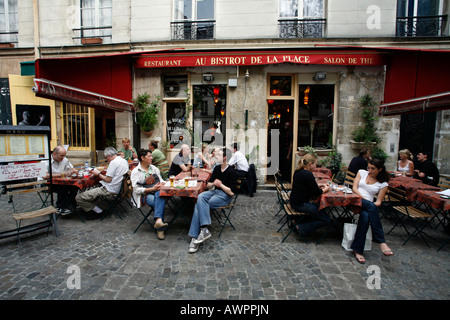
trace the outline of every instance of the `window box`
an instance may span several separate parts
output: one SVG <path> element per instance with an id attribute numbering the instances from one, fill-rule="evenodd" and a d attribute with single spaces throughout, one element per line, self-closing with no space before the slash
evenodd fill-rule
<path id="1" fill-rule="evenodd" d="M 92 38 L 81 38 L 81 43 L 84 44 L 101 44 L 103 43 L 103 39 L 99 37 L 96 37 Z"/>

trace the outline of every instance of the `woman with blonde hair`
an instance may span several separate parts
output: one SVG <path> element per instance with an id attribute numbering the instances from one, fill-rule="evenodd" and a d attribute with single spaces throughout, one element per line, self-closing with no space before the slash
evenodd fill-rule
<path id="1" fill-rule="evenodd" d="M 290 197 L 290 204 L 294 210 L 309 214 L 309 218 L 306 222 L 299 225 L 299 231 L 302 236 L 306 236 L 310 233 L 319 228 L 327 225 L 332 221 L 323 210 L 319 211 L 319 207 L 317 201 L 323 193 L 328 192 L 329 186 L 325 184 L 318 185 L 312 172 L 312 171 L 316 166 L 316 157 L 310 154 L 306 154 L 299 162 L 293 177 L 292 189 Z"/>
<path id="2" fill-rule="evenodd" d="M 413 159 L 413 155 L 411 153 L 408 149 L 404 149 L 399 151 L 399 155 L 400 159 L 397 164 L 397 172 L 409 176 L 413 176 L 414 174 L 414 164 L 412 160 Z"/>

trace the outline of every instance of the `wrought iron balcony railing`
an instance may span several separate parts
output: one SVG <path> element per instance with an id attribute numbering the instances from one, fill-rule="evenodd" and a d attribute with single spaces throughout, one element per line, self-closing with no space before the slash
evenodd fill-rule
<path id="1" fill-rule="evenodd" d="M 88 27 L 74 28 L 75 36 L 71 37 L 75 40 L 79 40 L 81 44 L 91 44 L 110 43 L 112 39 L 112 26 L 105 26 L 101 27 Z"/>
<path id="2" fill-rule="evenodd" d="M 325 30 L 326 19 L 279 19 L 279 38 L 323 38 Z"/>
<path id="3" fill-rule="evenodd" d="M 172 40 L 193 40 L 210 39 L 214 39 L 214 34 L 215 20 L 204 20 L 200 21 L 189 21 L 171 22 L 171 26 Z"/>
<path id="4" fill-rule="evenodd" d="M 5 45 L 12 46 L 16 46 L 18 43 L 18 31 L 9 31 L 11 32 L 0 31 L 0 45 L 3 46 L 7 46 Z"/>
<path id="5" fill-rule="evenodd" d="M 442 15 L 438 16 L 434 16 L 412 17 L 398 17 L 396 25 L 396 37 L 433 37 L 444 36 L 444 32 L 447 21 L 447 15 Z"/>

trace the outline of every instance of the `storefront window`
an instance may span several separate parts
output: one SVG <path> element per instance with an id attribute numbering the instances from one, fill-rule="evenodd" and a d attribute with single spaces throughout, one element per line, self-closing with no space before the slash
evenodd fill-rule
<path id="1" fill-rule="evenodd" d="M 269 95 L 272 96 L 291 96 L 292 94 L 292 76 L 270 76 L 270 90 Z"/>
<path id="2" fill-rule="evenodd" d="M 87 107 L 65 103 L 64 103 L 62 107 L 62 111 L 63 145 L 69 145 L 70 150 L 89 150 L 90 145 L 89 140 L 89 108 Z"/>
<path id="3" fill-rule="evenodd" d="M 170 141 L 170 147 L 173 148 L 178 144 L 183 142 L 186 123 L 186 106 L 185 102 L 167 102 L 167 140 Z"/>
<path id="4" fill-rule="evenodd" d="M 315 148 L 326 148 L 331 146 L 332 142 L 334 97 L 334 85 L 300 85 L 299 90 L 299 107 L 298 130 L 298 147 L 311 146 Z"/>
<path id="5" fill-rule="evenodd" d="M 213 143 L 217 145 L 224 145 L 225 141 L 226 113 L 226 85 L 198 85 L 193 87 L 193 132 L 194 134 L 193 141 L 195 145 L 201 142 L 208 143 Z"/>

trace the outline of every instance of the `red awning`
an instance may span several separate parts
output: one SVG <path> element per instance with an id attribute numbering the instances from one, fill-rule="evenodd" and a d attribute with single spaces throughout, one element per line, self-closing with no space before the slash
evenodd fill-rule
<path id="1" fill-rule="evenodd" d="M 35 85 L 32 89 L 36 96 L 85 106 L 90 107 L 101 107 L 110 109 L 121 112 L 126 111 L 131 112 L 134 110 L 133 103 L 125 101 L 108 96 L 85 90 L 44 79 L 34 78 Z"/>
<path id="2" fill-rule="evenodd" d="M 404 114 L 409 113 L 413 113 L 434 111 L 446 109 L 450 109 L 450 92 L 446 92 L 438 94 L 432 95 L 390 103 L 380 105 L 379 114 L 386 116 Z"/>

